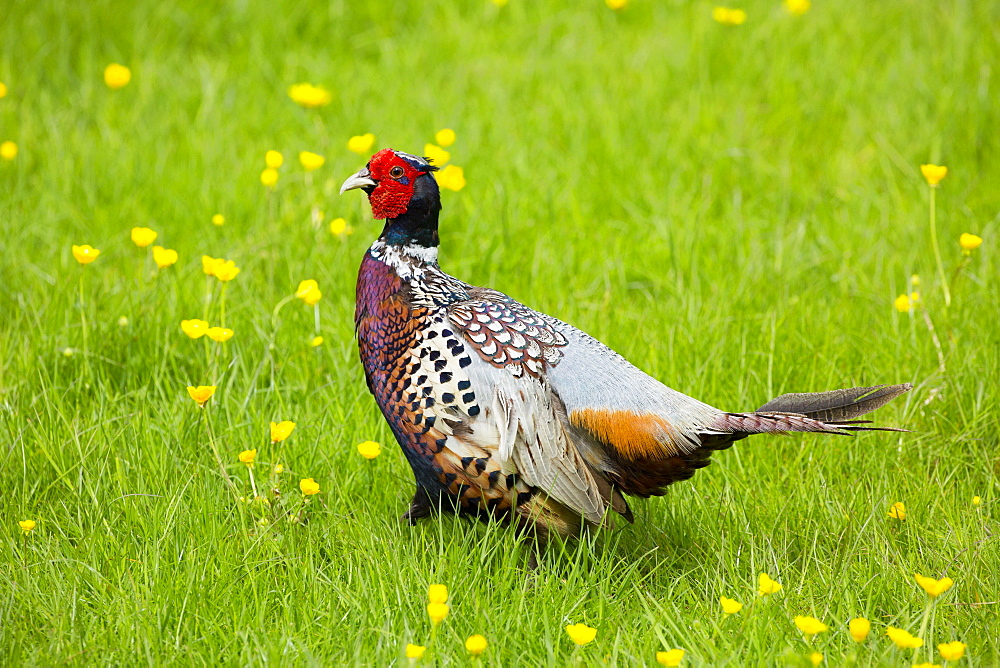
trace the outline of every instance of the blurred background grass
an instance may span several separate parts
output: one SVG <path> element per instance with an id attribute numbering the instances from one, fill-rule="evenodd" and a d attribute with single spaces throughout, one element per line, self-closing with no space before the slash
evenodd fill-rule
<path id="1" fill-rule="evenodd" d="M 575 657 L 562 626 L 581 621 L 599 628 L 596 642 L 574 654 L 586 663 L 651 663 L 656 650 L 682 646 L 693 664 L 755 665 L 802 661 L 809 652 L 789 618 L 812 613 L 835 628 L 816 645 L 830 664 L 897 665 L 904 657 L 881 636 L 887 623 L 917 632 L 924 602 L 911 573 L 953 576 L 958 584 L 941 601 L 926 644 L 965 639 L 972 664 L 1000 663 L 995 501 L 998 490 L 997 380 L 1000 376 L 996 243 L 1000 200 L 997 83 L 999 5 L 973 2 L 818 2 L 805 16 L 790 16 L 778 2 L 747 2 L 744 26 L 716 25 L 708 3 L 632 1 L 618 13 L 599 2 L 327 2 L 46 3 L 10 0 L 0 10 L 0 139 L 18 143 L 17 159 L 0 163 L 0 418 L 9 437 L 0 457 L 0 531 L 5 548 L 0 644 L 5 663 L 401 663 L 405 643 L 426 644 L 425 586 L 440 581 L 451 587 L 453 611 L 435 639 L 434 661 L 462 663 L 464 637 L 485 634 L 488 664 L 563 665 Z M 782 392 L 913 381 L 916 390 L 879 413 L 879 424 L 906 425 L 914 434 L 754 439 L 718 456 L 714 465 L 664 498 L 636 504 L 637 524 L 552 550 L 537 573 L 526 572 L 517 539 L 508 529 L 443 518 L 410 529 L 396 522 L 412 491 L 412 477 L 365 388 L 353 341 L 353 285 L 360 256 L 379 230 L 361 196 L 338 198 L 337 186 L 367 160 L 345 150 L 348 137 L 372 131 L 379 146 L 417 152 L 444 126 L 457 131 L 451 162 L 465 168 L 467 188 L 444 196 L 442 266 L 470 282 L 489 285 L 587 330 L 672 387 L 729 410 L 749 409 Z M 321 482 L 308 525 L 261 530 L 225 488 L 185 385 L 209 383 L 202 342 L 184 337 L 178 322 L 202 314 L 201 254 L 234 259 L 243 271 L 229 287 L 225 370 L 211 408 L 220 449 L 232 475 L 245 479 L 235 454 L 254 446 L 268 462 L 267 421 L 291 418 L 300 425 L 287 444 L 287 494 L 300 476 Z M 958 234 L 973 231 L 986 241 L 952 285 L 953 306 L 944 308 L 928 235 L 925 161 L 950 167 L 938 195 L 938 225 L 948 275 L 961 262 Z M 153 227 L 182 260 L 154 278 L 127 234 L 134 225 Z M 313 313 L 296 301 L 272 324 L 271 309 L 306 277 L 320 281 L 323 346 L 312 350 Z M 762 569 L 786 585 L 782 593 L 724 621 L 717 602 L 721 594 L 750 603 Z M 103 253 L 84 273 L 90 350 L 82 354 L 78 267 L 69 246 L 85 242 Z M 286 89 L 301 80 L 326 86 L 334 101 L 317 111 L 296 107 Z M 278 186 L 270 197 L 258 180 L 269 148 L 287 157 Z M 891 308 L 914 272 L 922 277 L 920 309 L 902 315 Z M 313 206 L 356 230 L 343 240 L 309 223 Z M 101 72 L 113 61 L 132 68 L 133 81 L 119 92 L 106 89 Z M 874 620 L 873 640 L 856 647 L 843 628 L 857 614 Z M 308 183 L 294 157 L 305 149 L 328 160 Z M 354 446 L 367 438 L 385 443 L 382 457 L 365 463 Z M 885 517 L 888 506 L 902 499 L 911 512 L 905 524 Z M 24 537 L 15 522 L 31 518 L 40 526 Z M 940 340 L 943 369 L 923 312 Z"/>

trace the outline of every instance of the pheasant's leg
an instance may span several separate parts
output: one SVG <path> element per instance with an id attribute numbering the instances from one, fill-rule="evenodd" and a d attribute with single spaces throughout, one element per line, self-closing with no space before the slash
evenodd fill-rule
<path id="1" fill-rule="evenodd" d="M 426 491 L 422 486 L 418 486 L 412 499 L 408 511 L 402 515 L 401 520 L 406 521 L 410 526 L 414 526 L 418 519 L 429 516 L 432 510 L 431 501 Z"/>

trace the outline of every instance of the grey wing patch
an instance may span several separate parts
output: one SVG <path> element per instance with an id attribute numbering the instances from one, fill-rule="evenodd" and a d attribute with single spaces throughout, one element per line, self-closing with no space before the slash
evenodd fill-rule
<path id="1" fill-rule="evenodd" d="M 476 360 L 469 370 L 474 383 L 490 389 L 484 416 L 491 426 L 490 432 L 496 440 L 495 458 L 504 473 L 517 473 L 521 481 L 540 490 L 581 515 L 589 522 L 599 525 L 603 522 L 606 508 L 612 504 L 613 489 L 583 458 L 566 430 L 566 419 L 562 408 L 545 379 L 536 379 L 526 375 L 515 377 L 500 368 Z"/>
<path id="2" fill-rule="evenodd" d="M 563 358 L 563 352 L 559 349 L 567 344 L 567 339 L 547 321 L 546 317 L 497 291 L 480 288 L 469 289 L 471 299 L 453 304 L 448 309 L 451 322 L 463 333 L 466 340 L 482 359 L 493 366 L 506 369 L 517 378 L 526 375 L 540 377 L 546 366 L 553 367 Z"/>

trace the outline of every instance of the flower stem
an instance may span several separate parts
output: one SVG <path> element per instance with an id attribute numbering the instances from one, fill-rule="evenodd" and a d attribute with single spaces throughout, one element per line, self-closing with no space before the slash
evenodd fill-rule
<path id="1" fill-rule="evenodd" d="M 308 500 L 306 495 L 302 494 L 302 499 L 297 510 L 292 515 L 295 519 L 295 523 L 300 523 L 302 519 L 302 514 L 304 510 L 306 504 Z"/>
<path id="2" fill-rule="evenodd" d="M 929 218 L 930 224 L 932 245 L 935 256 L 939 277 L 941 281 L 944 295 L 946 308 L 950 307 L 951 297 L 947 278 L 945 274 L 939 247 L 936 226 L 936 188 L 932 186 L 930 189 L 930 195 Z"/>
<path id="3" fill-rule="evenodd" d="M 225 306 L 226 290 L 229 282 L 223 282 L 221 290 L 220 301 L 220 327 L 225 328 Z"/>
<path id="4" fill-rule="evenodd" d="M 231 478 L 226 470 L 217 447 L 208 414 L 208 407 L 202 407 L 204 420 L 209 438 L 209 442 L 220 469 L 222 476 L 230 487 L 234 486 Z"/>
<path id="5" fill-rule="evenodd" d="M 209 315 L 209 310 L 213 292 L 211 280 L 212 280 L 211 276 L 206 275 L 206 293 L 203 308 L 203 320 L 208 321 Z"/>
<path id="6" fill-rule="evenodd" d="M 289 301 L 296 298 L 294 293 L 280 300 L 276 305 L 272 311 L 272 324 L 276 330 L 277 327 L 277 318 L 280 311 Z"/>
<path id="7" fill-rule="evenodd" d="M 427 652 L 425 653 L 425 659 L 429 658 L 426 654 L 430 654 L 432 657 L 435 650 L 435 642 L 439 627 L 441 623 L 432 621 L 430 637 L 427 643 Z"/>
<path id="8" fill-rule="evenodd" d="M 85 309 L 84 290 L 84 278 L 86 274 L 86 269 L 81 272 L 78 288 L 79 286 L 79 299 L 82 330 L 84 343 L 82 344 L 85 352 L 87 348 L 87 325 Z"/>
<path id="9" fill-rule="evenodd" d="M 965 268 L 969 263 L 971 259 L 971 256 L 968 251 L 964 251 L 962 261 L 957 265 L 955 270 L 952 275 L 951 282 L 954 283 L 959 279 L 960 275 Z"/>
<path id="10" fill-rule="evenodd" d="M 932 611 L 935 599 L 929 596 L 928 595 L 927 603 L 922 618 L 921 624 L 918 633 L 919 638 L 924 639 L 924 635 L 926 631 L 931 611 Z M 914 651 L 912 663 L 916 664 L 918 661 L 918 655 L 921 648 L 915 648 Z M 932 645 L 925 640 L 924 646 L 928 647 L 929 652 L 932 647 Z M 932 653 L 930 658 L 933 658 Z"/>
<path id="11" fill-rule="evenodd" d="M 212 366 L 211 349 L 211 345 L 207 336 L 203 336 L 202 339 L 205 344 L 206 372 L 207 370 L 212 378 L 213 384 L 217 384 L 213 371 Z"/>
<path id="12" fill-rule="evenodd" d="M 84 282 L 86 273 L 86 268 L 84 267 L 81 273 L 79 284 L 79 298 L 83 344 L 83 352 L 85 363 L 85 373 L 88 380 L 91 378 L 91 371 L 89 354 L 88 335 L 88 325 L 86 317 Z"/>
<path id="13" fill-rule="evenodd" d="M 252 465 L 248 465 L 247 468 L 250 481 L 254 498 L 255 500 L 259 496 L 255 482 Z"/>
<path id="14" fill-rule="evenodd" d="M 294 292 L 279 301 L 272 311 L 272 331 L 270 341 L 269 339 L 266 354 L 266 362 L 268 363 L 270 372 L 270 389 L 275 389 L 275 366 L 273 353 L 278 331 L 278 316 L 281 309 L 292 300 L 296 298 Z M 282 395 L 278 393 L 279 402 L 282 402 Z"/>
<path id="15" fill-rule="evenodd" d="M 220 350 L 220 345 L 210 346 L 211 364 L 210 376 L 214 385 L 218 385 L 218 361 Z"/>

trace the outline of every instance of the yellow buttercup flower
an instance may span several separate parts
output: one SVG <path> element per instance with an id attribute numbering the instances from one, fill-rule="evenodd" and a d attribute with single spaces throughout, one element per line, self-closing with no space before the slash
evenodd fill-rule
<path id="1" fill-rule="evenodd" d="M 972 497 L 972 504 L 975 506 L 979 506 L 981 503 L 981 497 L 977 495 L 976 495 Z"/>
<path id="2" fill-rule="evenodd" d="M 782 589 L 782 585 L 773 579 L 766 573 L 759 573 L 759 583 L 758 594 L 761 596 L 765 596 L 776 593 Z"/>
<path id="3" fill-rule="evenodd" d="M 450 153 L 447 151 L 433 144 L 427 143 L 424 148 L 424 156 L 433 164 L 437 166 L 442 166 L 450 160 Z"/>
<path id="4" fill-rule="evenodd" d="M 36 521 L 32 520 L 25 520 L 17 522 L 22 531 L 26 534 L 33 530 L 37 525 Z"/>
<path id="5" fill-rule="evenodd" d="M 962 249 L 967 253 L 978 248 L 983 242 L 982 238 L 976 235 L 968 233 L 961 234 L 959 242 Z"/>
<path id="6" fill-rule="evenodd" d="M 735 600 L 722 596 L 720 600 L 724 613 L 729 615 L 738 613 L 742 608 L 743 604 Z"/>
<path id="7" fill-rule="evenodd" d="M 300 299 L 308 305 L 313 306 L 321 300 L 322 294 L 318 287 L 318 283 L 312 279 L 308 279 L 300 282 L 295 294 L 296 297 Z"/>
<path id="8" fill-rule="evenodd" d="M 330 222 L 329 227 L 331 233 L 336 236 L 345 236 L 350 235 L 353 231 L 352 227 L 348 225 L 344 218 L 335 218 Z"/>
<path id="9" fill-rule="evenodd" d="M 218 326 L 207 328 L 206 334 L 211 340 L 218 342 L 225 342 L 232 338 L 234 334 L 233 330 L 229 328 L 223 328 Z"/>
<path id="10" fill-rule="evenodd" d="M 963 657 L 967 645 L 959 641 L 952 641 L 954 642 L 939 644 L 937 647 L 940 654 L 945 661 L 958 661 Z"/>
<path id="11" fill-rule="evenodd" d="M 214 268 L 214 276 L 223 282 L 228 282 L 235 278 L 241 270 L 237 267 L 234 262 L 230 260 L 231 261 L 221 261 L 217 262 Z"/>
<path id="12" fill-rule="evenodd" d="M 209 328 L 209 323 L 203 320 L 197 319 L 193 319 L 189 320 L 181 320 L 181 326 L 182 330 L 189 338 L 196 339 L 200 338 L 206 334 Z"/>
<path id="13" fill-rule="evenodd" d="M 300 299 L 304 298 L 306 294 L 318 288 L 318 283 L 313 279 L 308 279 L 301 281 L 295 293 L 295 296 Z"/>
<path id="14" fill-rule="evenodd" d="M 595 638 L 598 630 L 581 623 L 570 625 L 566 625 L 565 630 L 575 644 L 582 646 L 592 642 Z"/>
<path id="15" fill-rule="evenodd" d="M 428 599 L 429 603 L 433 603 L 442 604 L 447 602 L 448 596 L 448 590 L 446 585 L 438 584 L 431 584 L 428 588 Z"/>
<path id="16" fill-rule="evenodd" d="M 204 407 L 205 403 L 213 396 L 216 390 L 216 386 L 188 386 L 187 390 L 190 396 L 200 407 Z"/>
<path id="17" fill-rule="evenodd" d="M 261 172 L 260 181 L 265 187 L 271 187 L 275 186 L 279 178 L 279 174 L 276 169 L 268 167 Z"/>
<path id="18" fill-rule="evenodd" d="M 257 449 L 243 450 L 238 456 L 239 461 L 247 465 L 248 466 L 252 466 L 253 463 L 257 454 Z"/>
<path id="19" fill-rule="evenodd" d="M 116 63 L 112 63 L 105 68 L 104 75 L 104 80 L 107 86 L 113 90 L 117 90 L 126 86 L 131 81 L 131 72 L 129 68 L 125 66 Z"/>
<path id="20" fill-rule="evenodd" d="M 6 96 L 8 92 L 8 88 L 4 83 L 0 82 L 0 99 L 1 99 Z"/>
<path id="21" fill-rule="evenodd" d="M 16 157 L 18 153 L 18 145 L 14 142 L 8 140 L 0 143 L 0 158 L 7 161 L 13 161 Z"/>
<path id="22" fill-rule="evenodd" d="M 307 151 L 303 151 L 299 153 L 299 160 L 304 169 L 308 171 L 312 171 L 322 167 L 325 162 L 325 158 L 318 154 Z"/>
<path id="23" fill-rule="evenodd" d="M 794 621 L 797 628 L 804 634 L 810 637 L 829 630 L 829 627 L 816 618 L 808 616 L 795 616 Z"/>
<path id="24" fill-rule="evenodd" d="M 935 187 L 944 179 L 949 169 L 945 166 L 941 166 L 932 164 L 924 164 L 920 166 L 922 174 L 930 186 Z"/>
<path id="25" fill-rule="evenodd" d="M 85 265 L 89 264 L 97 259 L 101 251 L 85 244 L 86 245 L 72 245 L 72 253 L 74 257 L 80 264 Z"/>
<path id="26" fill-rule="evenodd" d="M 892 302 L 897 311 L 901 313 L 906 313 L 910 311 L 912 306 L 913 301 L 909 295 L 901 294 Z"/>
<path id="27" fill-rule="evenodd" d="M 371 460 L 379 456 L 381 449 L 380 443 L 373 441 L 364 441 L 357 446 L 358 450 L 362 457 Z"/>
<path id="28" fill-rule="evenodd" d="M 890 508 L 888 512 L 888 516 L 899 520 L 903 521 L 907 518 L 907 513 L 903 502 L 895 502 Z"/>
<path id="29" fill-rule="evenodd" d="M 299 484 L 301 492 L 305 495 L 308 496 L 314 495 L 320 492 L 320 486 L 312 477 L 307 479 L 301 479 Z"/>
<path id="30" fill-rule="evenodd" d="M 501 8 L 506 6 L 507 5 L 509 0 L 491 0 L 494 5 Z"/>
<path id="31" fill-rule="evenodd" d="M 176 250 L 171 249 L 167 249 L 161 246 L 153 246 L 153 258 L 158 267 L 162 269 L 174 265 L 178 260 L 178 254 Z"/>
<path id="32" fill-rule="evenodd" d="M 442 603 L 431 603 L 427 605 L 427 611 L 430 618 L 434 624 L 438 624 L 446 618 L 449 612 L 449 605 Z"/>
<path id="33" fill-rule="evenodd" d="M 860 643 L 864 642 L 867 638 L 869 634 L 871 626 L 870 621 L 862 617 L 851 619 L 848 626 L 849 632 L 854 641 Z"/>
<path id="34" fill-rule="evenodd" d="M 288 91 L 289 95 L 294 102 L 306 108 L 317 108 L 329 104 L 332 99 L 331 93 L 324 88 L 319 86 L 315 86 L 309 83 L 300 83 L 291 86 Z"/>
<path id="35" fill-rule="evenodd" d="M 211 257 L 212 256 L 202 255 L 202 267 L 205 274 L 209 276 L 214 276 L 216 266 L 220 263 L 224 263 L 224 260 Z"/>
<path id="36" fill-rule="evenodd" d="M 351 137 L 347 143 L 347 148 L 351 151 L 360 155 L 366 156 L 370 153 L 375 141 L 375 135 L 371 133 L 367 133 L 365 134 Z"/>
<path id="37" fill-rule="evenodd" d="M 322 298 L 322 292 L 318 288 L 309 292 L 306 296 L 302 298 L 303 302 L 310 306 L 313 306 L 319 302 Z"/>
<path id="38" fill-rule="evenodd" d="M 405 653 L 406 657 L 410 659 L 415 660 L 422 658 L 425 652 L 426 647 L 412 644 L 407 644 L 405 649 Z"/>
<path id="39" fill-rule="evenodd" d="M 913 664 L 912 668 L 941 668 L 941 664 L 934 664 L 930 662 L 924 662 L 919 664 Z"/>
<path id="40" fill-rule="evenodd" d="M 459 191 L 465 187 L 466 181 L 463 168 L 453 165 L 446 165 L 437 175 L 438 184 L 443 188 L 454 191 Z"/>
<path id="41" fill-rule="evenodd" d="M 133 227 L 131 230 L 131 239 L 135 245 L 141 248 L 145 248 L 155 241 L 158 236 L 158 233 L 147 227 Z"/>
<path id="42" fill-rule="evenodd" d="M 282 166 L 284 161 L 283 154 L 275 150 L 268 150 L 265 154 L 265 161 L 266 167 L 276 170 Z"/>
<path id="43" fill-rule="evenodd" d="M 925 591 L 930 597 L 935 598 L 949 589 L 953 586 L 954 582 L 951 578 L 945 577 L 939 580 L 916 573 L 914 576 L 916 581 Z"/>
<path id="44" fill-rule="evenodd" d="M 287 439 L 296 427 L 296 423 L 287 420 L 279 423 L 271 422 L 270 425 L 270 437 L 272 443 L 281 442 Z"/>
<path id="45" fill-rule="evenodd" d="M 215 226 L 223 226 L 225 222 L 225 218 L 222 214 L 218 213 L 212 216 L 211 221 Z"/>
<path id="46" fill-rule="evenodd" d="M 784 7 L 789 13 L 796 16 L 800 16 L 806 13 L 810 10 L 811 6 L 810 0 L 784 0 Z"/>
<path id="47" fill-rule="evenodd" d="M 712 19 L 721 24 L 735 26 L 743 24 L 747 20 L 747 15 L 745 11 L 741 9 L 733 9 L 719 6 L 721 7 L 715 7 L 712 11 Z"/>
<path id="48" fill-rule="evenodd" d="M 317 336 L 310 340 L 310 347 L 317 347 L 323 344 L 325 338 L 321 336 Z"/>
<path id="49" fill-rule="evenodd" d="M 824 659 L 824 655 L 818 652 L 814 652 L 810 654 L 809 659 L 813 666 L 818 666 L 822 663 Z"/>
<path id="50" fill-rule="evenodd" d="M 887 627 L 886 634 L 896 645 L 899 649 L 914 649 L 923 646 L 923 640 L 912 635 L 903 629 L 892 627 Z"/>
<path id="51" fill-rule="evenodd" d="M 438 131 L 435 135 L 435 141 L 440 147 L 446 148 L 454 144 L 456 138 L 456 134 L 451 128 L 446 128 Z"/>
<path id="52" fill-rule="evenodd" d="M 627 0 L 605 0 L 606 4 L 610 9 L 615 10 L 619 10 L 624 9 L 627 5 Z M 668 665 L 678 665 L 676 664 L 665 664 Z M 659 652 L 657 656 L 659 657 Z"/>
<path id="53" fill-rule="evenodd" d="M 465 642 L 465 647 L 468 652 L 474 656 L 479 656 L 486 650 L 488 643 L 484 636 L 476 634 L 469 637 Z"/>
<path id="54" fill-rule="evenodd" d="M 666 651 L 661 651 L 656 653 L 656 659 L 659 664 L 666 666 L 675 667 L 679 666 L 685 654 L 685 650 L 676 648 Z"/>

